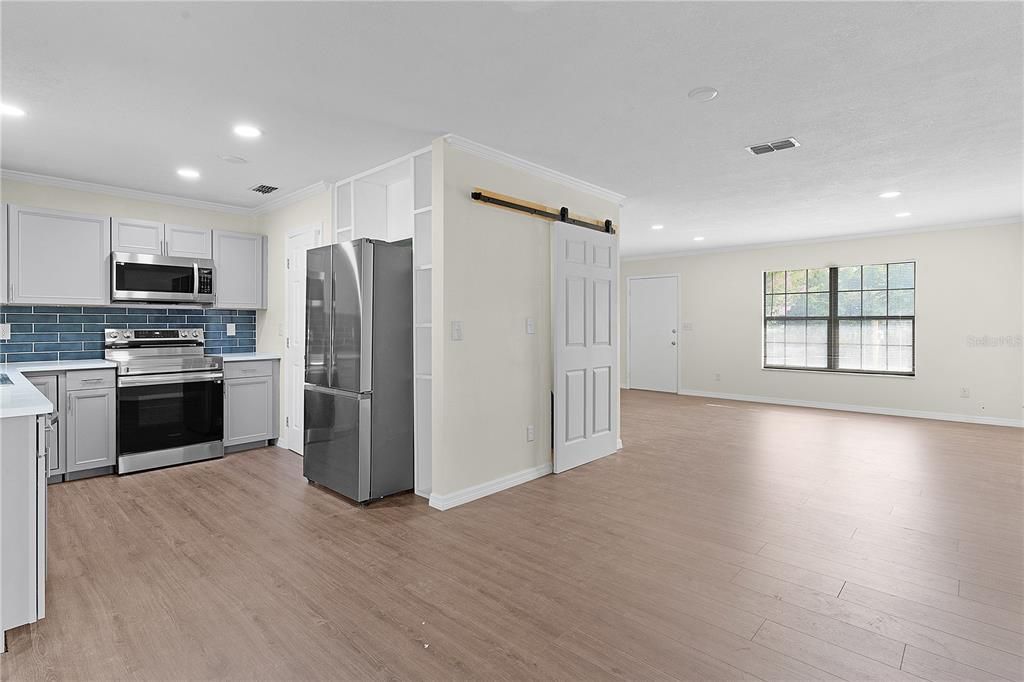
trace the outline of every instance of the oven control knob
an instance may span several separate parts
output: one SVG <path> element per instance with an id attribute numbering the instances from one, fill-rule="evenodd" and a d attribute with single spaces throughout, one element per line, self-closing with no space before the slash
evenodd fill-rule
<path id="1" fill-rule="evenodd" d="M 187 331 L 185 330 L 180 330 L 180 336 L 182 337 L 186 337 L 187 335 Z"/>
<path id="2" fill-rule="evenodd" d="M 129 338 L 131 334 L 131 332 L 126 330 L 120 332 L 121 336 L 125 338 Z"/>
<path id="3" fill-rule="evenodd" d="M 108 332 L 108 337 L 112 339 L 116 339 L 118 335 L 119 334 L 115 331 L 112 331 Z"/>
<path id="4" fill-rule="evenodd" d="M 192 336 L 196 338 L 199 336 L 199 330 L 193 330 L 192 332 Z"/>

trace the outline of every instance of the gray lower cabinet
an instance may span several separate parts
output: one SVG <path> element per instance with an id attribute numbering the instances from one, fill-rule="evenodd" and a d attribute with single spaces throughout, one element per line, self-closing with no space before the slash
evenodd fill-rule
<path id="1" fill-rule="evenodd" d="M 71 390 L 67 391 L 66 428 L 66 448 L 65 465 L 67 473 L 116 465 L 116 449 L 115 430 L 116 408 L 115 388 L 109 387 L 91 389 Z"/>
<path id="2" fill-rule="evenodd" d="M 278 402 L 277 395 L 279 362 L 270 360 L 262 361 L 230 362 L 225 363 L 224 404 L 224 446 L 228 447 L 249 444 L 258 445 L 278 438 Z"/>
<path id="3" fill-rule="evenodd" d="M 62 420 L 59 415 L 64 406 L 64 400 L 60 397 L 59 384 L 59 378 L 57 374 L 27 376 L 28 380 L 53 404 L 54 410 L 48 417 L 48 428 L 45 433 L 45 441 L 47 456 L 47 477 L 63 474 L 65 470 L 63 449 L 59 445 L 62 432 Z"/>

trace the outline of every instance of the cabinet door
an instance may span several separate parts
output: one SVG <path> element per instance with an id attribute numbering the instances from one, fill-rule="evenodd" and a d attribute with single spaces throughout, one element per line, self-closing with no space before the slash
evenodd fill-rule
<path id="1" fill-rule="evenodd" d="M 53 412 L 47 416 L 48 426 L 45 432 L 45 448 L 47 452 L 47 476 L 53 476 L 64 472 L 63 463 L 59 447 L 59 433 L 61 425 L 58 417 L 61 407 L 58 398 L 58 380 L 56 375 L 39 375 L 26 378 L 53 404 Z"/>
<path id="2" fill-rule="evenodd" d="M 110 218 L 106 217 L 61 211 L 12 206 L 9 213 L 9 263 L 12 302 L 44 304 L 81 304 L 104 305 L 109 303 Z"/>
<path id="3" fill-rule="evenodd" d="M 265 308 L 265 284 L 266 280 L 265 255 L 265 237 L 261 235 L 215 230 L 213 234 L 213 255 L 215 263 L 215 286 L 218 308 L 250 309 Z"/>
<path id="4" fill-rule="evenodd" d="M 116 465 L 115 424 L 115 389 L 105 387 L 104 389 L 69 391 L 67 395 L 67 435 L 66 472 L 72 472 Z"/>
<path id="5" fill-rule="evenodd" d="M 0 207 L 0 304 L 4 304 L 8 302 L 8 295 L 10 288 L 10 283 L 8 278 L 7 263 L 8 227 L 7 229 L 8 210 L 8 206 L 5 204 Z"/>
<path id="6" fill-rule="evenodd" d="M 225 446 L 272 439 L 274 434 L 273 391 L 273 378 L 268 376 L 233 379 L 225 381 Z"/>
<path id="7" fill-rule="evenodd" d="M 37 418 L 37 444 L 36 491 L 36 545 L 36 616 L 39 620 L 45 617 L 46 546 L 47 502 L 47 473 L 48 465 L 44 443 L 47 433 L 49 417 L 43 414 Z"/>
<path id="8" fill-rule="evenodd" d="M 113 251 L 143 254 L 160 255 L 164 254 L 164 242 L 165 236 L 163 223 L 143 220 L 115 218 L 113 221 L 111 238 Z"/>
<path id="9" fill-rule="evenodd" d="M 206 259 L 212 258 L 212 230 L 204 228 L 198 228 L 182 225 L 166 224 L 165 229 L 165 255 L 172 256 Z"/>

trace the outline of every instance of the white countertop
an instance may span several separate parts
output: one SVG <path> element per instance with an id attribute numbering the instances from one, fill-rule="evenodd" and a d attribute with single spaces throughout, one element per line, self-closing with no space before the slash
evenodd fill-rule
<path id="1" fill-rule="evenodd" d="M 115 368 L 115 363 L 101 359 L 96 360 L 73 360 L 42 362 L 0 363 L 0 373 L 7 374 L 13 383 L 0 385 L 0 419 L 12 417 L 30 416 L 50 413 L 54 408 L 48 399 L 29 382 L 24 373 L 29 372 L 66 371 Z"/>
<path id="2" fill-rule="evenodd" d="M 211 354 L 222 358 L 223 362 L 257 361 L 260 360 L 281 360 L 280 354 L 265 352 L 255 352 L 253 353 L 235 353 Z"/>

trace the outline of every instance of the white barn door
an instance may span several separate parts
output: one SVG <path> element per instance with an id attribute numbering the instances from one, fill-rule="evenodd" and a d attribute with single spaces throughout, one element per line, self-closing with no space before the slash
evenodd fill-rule
<path id="1" fill-rule="evenodd" d="M 618 437 L 618 340 L 616 330 L 618 315 L 618 242 L 616 236 L 556 221 L 552 226 L 552 329 L 554 345 L 554 472 L 559 473 L 616 452 Z"/>

